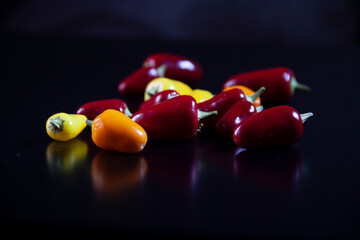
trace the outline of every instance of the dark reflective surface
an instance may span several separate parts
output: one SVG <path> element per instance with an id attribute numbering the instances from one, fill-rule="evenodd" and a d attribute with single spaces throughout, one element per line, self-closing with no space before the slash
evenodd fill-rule
<path id="1" fill-rule="evenodd" d="M 356 47 L 222 45 L 155 42 L 131 42 L 118 40 L 50 38 L 25 36 L 8 36 L 1 39 L 1 81 L 5 83 L 1 94 L 2 128 L 1 185 L 0 189 L 1 203 L 0 213 L 3 230 L 14 234 L 24 232 L 40 234 L 48 232 L 66 236 L 71 234 L 104 238 L 121 238 L 141 236 L 170 237 L 178 236 L 283 239 L 351 238 L 357 236 L 360 208 L 360 167 L 358 145 L 358 115 L 355 102 L 359 86 L 360 49 Z M 312 93 L 296 93 L 290 104 L 301 113 L 312 111 L 315 116 L 306 122 L 302 139 L 290 148 L 261 152 L 244 151 L 235 146 L 232 141 L 222 140 L 209 130 L 202 130 L 195 139 L 184 142 L 150 142 L 141 153 L 132 155 L 102 151 L 92 143 L 89 127 L 73 141 L 66 143 L 53 142 L 45 133 L 45 122 L 50 115 L 62 111 L 72 113 L 86 102 L 99 99 L 120 98 L 125 100 L 133 113 L 138 107 L 143 99 L 120 96 L 117 91 L 118 81 L 139 67 L 144 58 L 151 53 L 160 51 L 188 56 L 198 61 L 204 69 L 204 78 L 196 87 L 219 92 L 223 81 L 238 72 L 273 66 L 285 65 L 293 69 L 298 80 L 312 87 Z"/>
<path id="2" fill-rule="evenodd" d="M 302 174 L 302 161 L 300 152 L 293 148 L 285 148 L 253 151 L 246 150 L 239 153 L 234 160 L 234 170 L 241 180 L 251 185 L 261 188 L 279 191 L 295 189 L 298 185 Z"/>
<path id="3" fill-rule="evenodd" d="M 101 196 L 106 196 L 104 197 L 110 198 L 121 194 L 125 195 L 127 190 L 137 187 L 146 176 L 148 167 L 147 162 L 141 155 L 128 155 L 117 152 L 107 151 L 100 151 L 92 160 L 91 176 L 93 184 L 94 191 Z"/>

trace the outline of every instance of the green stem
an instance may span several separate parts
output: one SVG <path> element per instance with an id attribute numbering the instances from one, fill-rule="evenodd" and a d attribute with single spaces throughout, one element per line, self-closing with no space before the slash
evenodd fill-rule
<path id="1" fill-rule="evenodd" d="M 254 101 L 267 89 L 264 87 L 262 87 L 253 94 L 249 96 L 247 96 L 247 101 L 251 102 L 252 103 L 256 102 Z"/>
<path id="2" fill-rule="evenodd" d="M 309 118 L 313 116 L 313 113 L 311 112 L 306 113 L 300 114 L 300 116 L 302 120 L 303 123 L 305 123 L 305 121 Z"/>
<path id="3" fill-rule="evenodd" d="M 264 108 L 261 104 L 260 106 L 256 107 L 256 112 L 260 112 L 264 110 Z"/>
<path id="4" fill-rule="evenodd" d="M 65 120 L 63 119 L 59 116 L 55 117 L 51 119 L 50 120 L 48 128 L 55 134 L 59 133 L 59 132 L 63 131 Z"/>
<path id="5" fill-rule="evenodd" d="M 216 111 L 212 111 L 208 112 L 197 110 L 198 114 L 198 120 L 200 120 L 209 116 L 218 114 L 218 112 Z"/>
<path id="6" fill-rule="evenodd" d="M 297 90 L 307 91 L 311 91 L 311 88 L 309 86 L 302 84 L 297 81 L 295 77 L 294 77 L 292 78 L 291 78 L 290 82 L 291 92 L 293 93 Z"/>
<path id="7" fill-rule="evenodd" d="M 157 68 L 157 70 L 159 77 L 165 77 L 165 74 L 167 67 L 165 64 L 163 64 Z"/>
<path id="8" fill-rule="evenodd" d="M 93 121 L 91 120 L 86 120 L 86 124 L 90 127 L 92 127 L 92 125 Z"/>
<path id="9" fill-rule="evenodd" d="M 129 117 L 129 119 L 132 115 L 132 114 L 127 106 L 125 109 L 125 115 Z"/>
<path id="10" fill-rule="evenodd" d="M 148 94 L 150 98 L 156 94 L 156 91 L 153 89 L 148 89 L 147 91 L 146 89 L 146 94 Z"/>

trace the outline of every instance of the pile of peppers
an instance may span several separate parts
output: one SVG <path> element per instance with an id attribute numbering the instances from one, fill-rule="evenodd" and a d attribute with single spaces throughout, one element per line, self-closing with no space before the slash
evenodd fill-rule
<path id="1" fill-rule="evenodd" d="M 103 99 L 86 103 L 79 107 L 75 115 L 62 112 L 50 116 L 46 123 L 46 131 L 51 138 L 58 141 L 69 141 L 77 137 L 88 125 L 91 129 L 91 137 L 95 145 L 102 149 L 133 154 L 142 151 L 145 147 L 148 140 L 173 141 L 185 141 L 196 137 L 203 127 L 215 132 L 220 139 L 232 139 L 234 144 L 245 149 L 260 149 L 284 146 L 294 144 L 303 136 L 303 123 L 314 114 L 310 113 L 299 114 L 296 109 L 288 105 L 296 90 L 310 91 L 309 87 L 296 81 L 295 74 L 291 69 L 284 67 L 277 67 L 236 74 L 224 81 L 222 88 L 216 95 L 204 89 L 191 88 L 202 79 L 203 73 L 199 63 L 191 59 L 182 56 L 166 53 L 157 53 L 149 56 L 142 63 L 141 67 L 119 82 L 118 90 L 121 95 L 142 97 L 144 100 L 133 114 L 123 99 Z M 269 103 L 275 106 L 264 109 L 262 103 Z"/>

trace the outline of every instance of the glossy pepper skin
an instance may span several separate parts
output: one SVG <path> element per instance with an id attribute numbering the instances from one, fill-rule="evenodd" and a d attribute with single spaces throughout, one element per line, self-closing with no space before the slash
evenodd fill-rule
<path id="1" fill-rule="evenodd" d="M 205 112 L 213 111 L 217 111 L 218 114 L 211 116 L 210 116 L 205 119 L 201 121 L 204 125 L 204 127 L 215 127 L 217 123 L 220 119 L 228 110 L 234 103 L 240 100 L 245 101 L 246 101 L 246 97 L 243 91 L 239 89 L 236 88 L 228 91 L 222 92 L 216 95 L 212 98 L 208 100 L 198 104 L 198 109 Z"/>
<path id="2" fill-rule="evenodd" d="M 128 117 L 124 114 L 119 111 L 111 109 L 108 109 L 99 115 L 92 121 L 87 121 L 87 125 L 91 125 L 92 133 L 92 139 L 95 144 L 102 149 L 107 150 L 111 150 L 126 153 L 136 153 L 141 151 L 145 146 L 147 142 L 147 135 L 144 129 L 138 124 L 133 121 Z"/>
<path id="3" fill-rule="evenodd" d="M 210 99 L 214 96 L 210 91 L 202 89 L 193 89 L 190 95 L 195 99 L 197 103 L 200 103 L 206 101 Z"/>
<path id="4" fill-rule="evenodd" d="M 230 87 L 229 87 L 222 90 L 222 91 L 226 91 L 234 88 L 238 88 L 242 90 L 243 90 L 243 91 L 246 96 L 250 96 L 254 94 L 255 92 L 251 89 L 245 86 L 241 85 L 235 85 Z M 260 107 L 261 105 L 261 100 L 260 96 L 256 98 L 254 102 L 255 107 Z"/>
<path id="5" fill-rule="evenodd" d="M 151 81 L 146 87 L 144 95 L 144 99 L 145 101 L 149 99 L 156 94 L 162 91 L 167 90 L 175 90 L 181 95 L 191 95 L 192 89 L 190 86 L 180 81 L 175 80 L 167 78 L 156 78 Z"/>
<path id="6" fill-rule="evenodd" d="M 142 126 L 148 134 L 149 139 L 160 140 L 188 140 L 196 136 L 199 127 L 197 103 L 193 97 L 186 95 L 181 96 L 175 97 L 156 105 L 138 111 L 133 114 L 132 120 Z"/>
<path id="7" fill-rule="evenodd" d="M 92 120 L 96 118 L 97 116 L 103 112 L 108 109 L 112 109 L 117 110 L 127 115 L 127 116 L 131 116 L 131 113 L 126 103 L 123 101 L 119 99 L 105 99 L 107 100 L 102 100 L 94 101 L 86 103 L 80 107 L 77 111 L 77 114 L 81 114 L 86 116 L 88 120 Z"/>
<path id="8" fill-rule="evenodd" d="M 126 95 L 142 95 L 148 83 L 152 80 L 156 78 L 163 77 L 163 67 L 158 66 L 160 67 L 158 68 L 153 67 L 149 68 L 140 68 L 119 82 L 118 87 L 118 91 L 123 94 Z"/>
<path id="9" fill-rule="evenodd" d="M 78 114 L 69 114 L 61 112 L 50 116 L 46 122 L 46 129 L 47 133 L 52 139 L 62 141 L 66 141 L 70 140 L 74 138 L 81 133 L 86 126 L 86 120 L 87 120 L 86 116 Z"/>
<path id="10" fill-rule="evenodd" d="M 300 115 L 294 108 L 286 105 L 281 105 L 264 110 L 245 119 L 234 129 L 233 138 L 237 146 L 247 149 L 257 149 L 284 146 L 293 144 L 301 138 L 303 134 L 303 123 L 308 117 L 312 116 L 312 113 L 308 113 Z"/>
<path id="11" fill-rule="evenodd" d="M 160 103 L 170 99 L 174 97 L 180 96 L 178 92 L 174 90 L 165 90 L 156 94 L 146 101 L 145 101 L 140 105 L 139 109 L 141 110 Z"/>
<path id="12" fill-rule="evenodd" d="M 238 74 L 233 76 L 229 79 L 223 84 L 223 89 L 231 86 L 238 85 L 242 85 L 246 86 L 255 91 L 261 87 L 266 87 L 266 92 L 260 97 L 264 102 L 279 103 L 287 103 L 292 98 L 293 94 L 296 90 L 305 90 L 309 92 L 310 88 L 304 85 L 297 82 L 294 74 L 292 70 L 288 68 L 284 67 L 276 67 L 274 68 L 262 69 Z"/>
<path id="13" fill-rule="evenodd" d="M 192 85 L 200 81 L 203 75 L 203 72 L 200 64 L 193 60 L 178 55 L 166 53 L 157 53 L 150 55 L 145 59 L 143 63 L 143 67 L 148 68 L 156 68 L 164 64 L 166 67 L 164 74 L 165 77 L 173 79 L 179 80 L 187 84 Z"/>
<path id="14" fill-rule="evenodd" d="M 245 119 L 256 113 L 257 113 L 255 105 L 250 102 L 241 100 L 239 100 L 230 107 L 229 109 L 216 124 L 216 133 L 220 136 L 227 138 L 232 139 L 234 130 L 238 124 Z"/>

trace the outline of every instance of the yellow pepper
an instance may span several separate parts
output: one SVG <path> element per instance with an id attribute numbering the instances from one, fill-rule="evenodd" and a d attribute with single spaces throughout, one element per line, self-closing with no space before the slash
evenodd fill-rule
<path id="1" fill-rule="evenodd" d="M 48 145 L 46 152 L 46 157 L 48 165 L 52 170 L 59 171 L 66 173 L 72 172 L 73 170 L 82 165 L 86 162 L 88 152 L 88 148 L 87 143 L 79 139 L 76 138 L 69 141 L 63 142 L 65 141 L 54 141 Z"/>
<path id="2" fill-rule="evenodd" d="M 212 98 L 214 95 L 210 92 L 206 90 L 200 89 L 194 89 L 191 93 L 190 95 L 195 99 L 197 103 L 200 103 L 208 100 Z"/>
<path id="3" fill-rule="evenodd" d="M 159 92 L 166 90 L 175 90 L 181 95 L 191 95 L 192 89 L 191 87 L 184 83 L 183 82 L 167 78 L 157 78 L 148 83 L 148 84 L 145 90 L 144 97 L 145 101 L 149 99 L 154 95 Z"/>
<path id="4" fill-rule="evenodd" d="M 86 122 L 87 118 L 83 115 L 77 114 L 69 114 L 61 112 L 53 115 L 49 117 L 46 123 L 46 129 L 47 133 L 52 139 L 62 141 L 67 141 L 74 138 L 83 131 L 83 130 L 86 126 Z"/>

